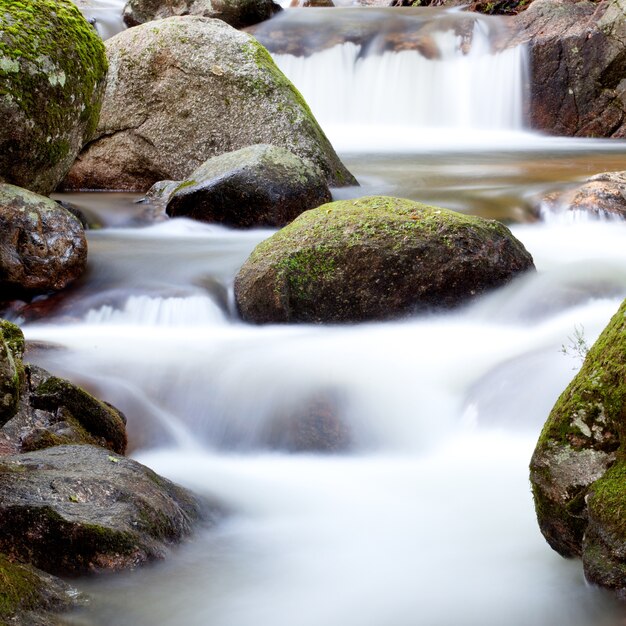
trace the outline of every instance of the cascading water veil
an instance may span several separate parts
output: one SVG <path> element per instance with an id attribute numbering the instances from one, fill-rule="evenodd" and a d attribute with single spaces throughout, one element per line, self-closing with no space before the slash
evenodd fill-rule
<path id="1" fill-rule="evenodd" d="M 575 355 L 561 353 L 578 327 L 591 344 L 626 295 L 626 221 L 538 222 L 532 198 L 594 172 L 626 167 L 626 143 L 542 138 L 524 130 L 524 49 L 506 47 L 498 21 L 436 10 L 286 10 L 254 31 L 301 91 L 363 188 L 334 191 L 336 197 L 384 192 L 513 222 L 512 230 L 533 255 L 538 270 L 449 314 L 416 315 L 399 321 L 345 326 L 298 325 L 252 326 L 239 321 L 232 302 L 233 279 L 242 262 L 271 231 L 237 231 L 178 218 L 138 229 L 131 219 L 140 209 L 129 201 L 124 216 L 105 214 L 102 197 L 77 194 L 68 197 L 88 213 L 95 203 L 106 228 L 89 232 L 89 276 L 45 320 L 14 312 L 33 348 L 29 360 L 83 385 L 126 413 L 133 457 L 221 506 L 226 513 L 215 527 L 201 530 L 165 562 L 128 574 L 77 582 L 93 599 L 79 620 L 95 625 L 276 626 L 554 626 L 620 626 L 624 607 L 607 593 L 586 584 L 579 563 L 562 559 L 547 546 L 537 527 L 528 480 L 528 461 L 549 410 L 581 364 Z M 298 448 L 298 429 L 314 405 L 330 406 L 342 429 L 344 446 L 329 452 Z M 300 35 L 300 27 L 317 33 L 315 42 Z"/>

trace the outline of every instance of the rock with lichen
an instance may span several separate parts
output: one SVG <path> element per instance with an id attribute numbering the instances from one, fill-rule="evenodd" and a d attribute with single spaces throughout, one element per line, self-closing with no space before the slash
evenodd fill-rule
<path id="1" fill-rule="evenodd" d="M 504 285 L 523 272 L 534 269 L 532 257 L 506 227 L 500 223 L 402 199 L 385 197 L 369 197 L 355 200 L 333 202 L 304 213 L 286 227 L 256 247 L 237 275 L 235 282 L 235 298 L 243 320 L 256 323 L 315 322 L 351 322 L 393 318 L 421 311 L 454 307 L 493 288 Z"/>
<path id="2" fill-rule="evenodd" d="M 0 320 L 0 427 L 12 418 L 16 413 L 19 405 L 23 374 L 22 357 L 24 349 L 23 335 L 18 327 L 4 320 Z"/>
<path id="3" fill-rule="evenodd" d="M 250 227 L 273 227 L 285 225 L 304 211 L 321 205 L 331 200 L 331 194 L 323 174 L 315 165 L 302 159 L 285 149 L 265 144 L 251 146 L 210 159 L 191 174 L 190 178 L 174 186 L 158 184 L 166 200 L 166 212 L 172 217 L 183 216 L 202 221 L 243 228 Z M 159 190 L 155 189 L 151 195 L 156 196 Z"/>
<path id="4" fill-rule="evenodd" d="M 124 8 L 123 16 L 125 23 L 129 26 L 136 26 L 152 20 L 165 18 L 173 16 L 192 15 L 221 19 L 235 28 L 244 28 L 268 19 L 281 10 L 281 6 L 270 0 L 128 0 Z"/>
<path id="5" fill-rule="evenodd" d="M 21 292 L 42 292 L 62 289 L 75 280 L 83 273 L 87 262 L 87 243 L 83 227 L 79 219 L 52 200 L 22 188 L 0 182 L 0 288 L 3 296 Z"/>
<path id="6" fill-rule="evenodd" d="M 104 47 L 99 37 L 74 4 L 68 0 L 3 0 L 0 4 L 0 118 L 3 122 L 0 131 L 0 181 L 8 182 L 44 194 L 52 192 L 65 175 L 85 142 L 91 138 L 97 126 L 107 69 Z"/>
<path id="7" fill-rule="evenodd" d="M 189 535 L 194 524 L 201 516 L 201 505 L 190 492 L 159 476 L 141 464 L 98 447 L 86 445 L 57 446 L 43 450 L 11 456 L 0 457 L 0 552 L 56 575 L 70 575 L 127 569 L 167 556 L 168 548 Z"/>
<path id="8" fill-rule="evenodd" d="M 582 556 L 585 572 L 590 581 L 624 592 L 626 588 L 626 526 L 624 514 L 626 501 L 626 300 L 620 308 L 589 352 L 580 371 L 557 401 L 542 431 L 531 461 L 531 480 L 537 516 L 541 531 L 551 547 L 564 556 Z"/>
<path id="9" fill-rule="evenodd" d="M 147 191 L 155 182 L 163 180 L 183 180 L 209 158 L 254 144 L 269 143 L 286 149 L 316 165 L 331 185 L 355 184 L 355 180 L 342 164 L 300 94 L 275 65 L 268 52 L 250 35 L 234 29 L 221 20 L 192 16 L 183 16 L 150 22 L 121 33 L 105 42 L 110 70 L 100 121 L 94 141 L 83 151 L 64 182 L 65 189 L 108 189 Z"/>

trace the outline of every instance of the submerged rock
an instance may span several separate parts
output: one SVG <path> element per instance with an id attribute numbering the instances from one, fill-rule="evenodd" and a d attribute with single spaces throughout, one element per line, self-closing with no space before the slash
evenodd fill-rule
<path id="1" fill-rule="evenodd" d="M 173 189 L 166 185 L 165 192 L 170 194 L 166 210 L 171 217 L 182 216 L 208 222 L 215 222 L 238 227 L 283 226 L 304 211 L 321 205 L 331 200 L 331 194 L 323 175 L 314 164 L 305 161 L 285 149 L 269 145 L 254 145 L 210 159 L 191 174 L 190 178 Z"/>
<path id="2" fill-rule="evenodd" d="M 68 171 L 81 148 L 92 137 L 97 125 L 107 68 L 104 47 L 99 37 L 74 4 L 68 0 L 37 0 L 37 2 L 3 2 L 0 8 L 0 118 L 3 122 L 0 131 L 0 180 L 21 186 L 43 194 L 52 192 Z"/>
<path id="3" fill-rule="evenodd" d="M 0 289 L 11 292 L 60 290 L 79 277 L 86 267 L 87 255 L 87 243 L 82 225 L 76 217 L 52 200 L 12 185 L 0 184 Z"/>
<path id="4" fill-rule="evenodd" d="M 544 197 L 541 202 L 541 210 L 556 213 L 567 211 L 583 212 L 593 217 L 608 218 L 619 218 L 626 219 L 626 171 L 601 173 L 591 177 L 582 184 L 570 190 L 551 193 Z"/>
<path id="5" fill-rule="evenodd" d="M 128 0 L 124 8 L 123 19 L 128 26 L 136 26 L 152 20 L 176 16 L 193 15 L 220 19 L 236 28 L 243 28 L 271 18 L 276 13 L 282 10 L 281 6 L 270 0 Z"/>
<path id="6" fill-rule="evenodd" d="M 624 419 L 626 408 L 626 300 L 620 308 L 589 352 L 580 371 L 557 401 L 544 427 L 531 460 L 531 479 L 537 517 L 541 531 L 551 547 L 564 556 L 582 556 L 589 581 L 622 591 L 626 591 L 626 526 L 624 515 L 626 504 L 626 423 Z"/>
<path id="7" fill-rule="evenodd" d="M 238 308 L 244 320 L 255 323 L 298 322 L 351 322 L 398 317 L 421 310 L 453 307 L 490 289 L 503 285 L 520 273 L 534 268 L 531 256 L 505 226 L 495 221 L 469 216 L 403 199 L 383 197 L 371 197 L 355 200 L 334 202 L 305 213 L 256 248 L 240 270 L 235 281 L 235 294 Z"/>
<path id="8" fill-rule="evenodd" d="M 520 34 L 514 43 L 528 42 L 531 69 L 530 120 L 533 128 L 559 135 L 575 135 L 595 137 L 626 137 L 626 0 L 608 0 L 598 3 L 585 0 L 574 2 L 567 0 L 534 0 L 528 9 L 515 19 Z"/>
<path id="9" fill-rule="evenodd" d="M 192 524 L 200 518 L 201 510 L 199 503 L 191 493 L 163 478 L 136 462 L 95 446 L 80 445 L 76 446 L 58 446 L 40 451 L 12 456 L 0 457 L 0 551 L 57 575 L 71 575 L 131 568 L 151 560 L 164 558 L 170 545 L 181 540 L 191 532 Z"/>
<path id="10" fill-rule="evenodd" d="M 96 138 L 79 157 L 63 185 L 68 189 L 111 189 L 146 191 L 158 180 L 183 180 L 210 157 L 258 143 L 272 143 L 312 162 L 322 171 L 329 184 L 339 186 L 357 183 L 340 161 L 299 93 L 278 69 L 267 51 L 250 36 L 214 19 L 188 16 L 169 18 L 130 29 L 108 40 L 106 44 L 110 67 L 109 78 Z"/>

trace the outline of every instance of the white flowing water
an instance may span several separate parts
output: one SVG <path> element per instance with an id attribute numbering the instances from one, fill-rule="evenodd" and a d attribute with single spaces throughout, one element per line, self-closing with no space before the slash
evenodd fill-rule
<path id="1" fill-rule="evenodd" d="M 578 332 L 591 344 L 626 295 L 626 222 L 551 220 L 512 227 L 534 257 L 537 270 L 455 312 L 384 323 L 343 326 L 247 326 L 233 312 L 232 281 L 240 264 L 269 231 L 239 232 L 179 219 L 144 228 L 126 227 L 117 209 L 108 228 L 91 232 L 89 277 L 65 305 L 42 320 L 23 324 L 27 338 L 53 344 L 30 355 L 33 360 L 84 385 L 126 412 L 134 457 L 222 506 L 227 514 L 215 527 L 200 531 L 165 562 L 127 575 L 78 582 L 93 598 L 76 623 L 101 625 L 272 626 L 528 626 L 623 626 L 624 607 L 609 594 L 585 584 L 580 562 L 561 559 L 542 539 L 535 520 L 527 468 L 538 435 L 552 405 L 581 364 L 571 344 Z M 347 103 L 337 101 L 336 119 L 351 146 L 346 161 L 364 186 L 337 194 L 393 193 L 519 222 L 529 221 L 528 198 L 604 169 L 626 169 L 626 143 L 552 140 L 517 131 L 522 140 L 507 146 L 501 131 L 494 131 L 500 152 L 461 149 L 454 141 L 435 155 L 409 141 L 392 153 L 387 138 L 371 133 L 359 138 L 359 124 L 376 127 L 375 119 L 351 126 Z M 276 431 L 294 424 L 312 399 L 328 398 L 351 440 L 348 451 L 335 453 L 294 453 Z M 405 118 L 398 126 L 405 135 L 415 126 Z M 129 204 L 123 215 L 142 210 Z"/>

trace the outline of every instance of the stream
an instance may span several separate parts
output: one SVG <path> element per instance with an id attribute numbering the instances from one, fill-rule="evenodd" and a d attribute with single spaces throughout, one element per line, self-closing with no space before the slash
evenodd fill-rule
<path id="1" fill-rule="evenodd" d="M 414 316 L 400 321 L 341 326 L 249 326 L 237 319 L 232 300 L 233 276 L 255 246 L 272 233 L 266 230 L 238 231 L 178 218 L 147 225 L 130 194 L 62 194 L 106 226 L 88 233 L 90 252 L 87 276 L 41 320 L 21 320 L 27 339 L 41 343 L 28 359 L 87 388 L 126 412 L 133 458 L 219 504 L 227 513 L 215 526 L 201 530 L 167 560 L 128 574 L 76 581 L 93 601 L 69 623 L 109 626 L 453 626 L 554 626 L 622 626 L 625 608 L 612 595 L 586 584 L 579 560 L 565 560 L 548 547 L 536 524 L 528 476 L 528 463 L 547 413 L 582 363 L 574 345 L 578 335 L 591 345 L 626 295 L 626 221 L 593 219 L 570 211 L 545 212 L 539 198 L 602 171 L 626 169 L 626 142 L 548 137 L 524 130 L 526 51 L 499 49 L 502 28 L 496 18 L 474 17 L 462 37 L 454 25 L 466 15 L 429 9 L 341 9 L 287 9 L 256 31 L 262 42 L 295 28 L 313 49 L 320 31 L 341 41 L 300 57 L 271 48 L 279 65 L 302 91 L 344 162 L 362 186 L 333 191 L 335 199 L 387 193 L 505 221 L 533 255 L 538 270 L 451 313 Z M 296 452 L 284 436 L 306 406 L 319 397 L 330 398 L 350 440 L 349 451 L 332 453 Z M 417 50 L 389 51 L 379 37 L 389 19 L 394 34 L 426 29 L 439 52 L 429 59 Z M 102 2 L 102 23 L 113 24 L 122 3 Z M 344 33 L 359 31 L 358 44 Z"/>

